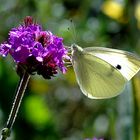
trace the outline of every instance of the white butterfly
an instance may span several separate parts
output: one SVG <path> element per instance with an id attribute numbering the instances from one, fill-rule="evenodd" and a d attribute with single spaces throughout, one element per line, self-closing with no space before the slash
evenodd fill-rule
<path id="1" fill-rule="evenodd" d="M 140 58 L 137 56 L 133 54 L 128 52 L 115 49 L 104 48 L 100 47 L 94 47 L 84 48 L 84 49 L 79 46 L 75 44 L 71 45 L 72 51 L 72 63 L 76 76 L 76 78 L 80 87 L 80 88 L 84 94 L 90 98 L 95 99 L 99 99 L 110 98 L 115 96 L 119 94 L 123 90 L 126 83 L 128 81 L 140 70 Z"/>

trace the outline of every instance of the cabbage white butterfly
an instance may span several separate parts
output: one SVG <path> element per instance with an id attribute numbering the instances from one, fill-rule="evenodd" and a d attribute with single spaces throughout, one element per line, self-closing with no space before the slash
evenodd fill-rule
<path id="1" fill-rule="evenodd" d="M 79 46 L 75 44 L 74 43 L 71 47 L 72 51 L 72 63 L 76 76 L 77 81 L 83 93 L 90 98 L 95 99 L 99 99 L 110 98 L 118 95 L 123 90 L 126 83 L 128 81 L 140 70 L 140 58 L 137 56 L 131 53 L 125 51 L 114 49 L 105 48 L 99 47 L 94 47 L 84 48 L 84 49 Z"/>

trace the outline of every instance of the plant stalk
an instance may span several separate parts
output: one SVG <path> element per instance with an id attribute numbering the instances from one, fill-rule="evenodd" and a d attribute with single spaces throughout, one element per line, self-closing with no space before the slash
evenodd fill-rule
<path id="1" fill-rule="evenodd" d="M 25 91 L 29 81 L 30 77 L 31 76 L 27 73 L 29 72 L 24 71 L 24 72 L 21 78 L 17 89 L 15 98 L 13 104 L 8 120 L 6 124 L 6 127 L 2 129 L 1 139 L 0 140 L 5 140 L 10 136 L 10 132 L 12 128 L 14 123 L 17 116 L 17 114 L 19 110 L 20 105 Z"/>

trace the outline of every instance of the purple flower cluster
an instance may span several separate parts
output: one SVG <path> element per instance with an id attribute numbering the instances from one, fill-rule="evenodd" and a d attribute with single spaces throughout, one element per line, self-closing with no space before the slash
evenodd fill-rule
<path id="1" fill-rule="evenodd" d="M 9 36 L 8 41 L 0 45 L 0 55 L 4 57 L 5 57 L 9 54 L 13 57 L 14 61 L 19 65 L 24 66 L 25 69 L 31 73 L 36 72 L 44 77 L 44 78 L 49 79 L 55 74 L 58 72 L 58 68 L 64 73 L 66 72 L 66 68 L 64 65 L 64 59 L 69 59 L 66 48 L 65 49 L 62 41 L 64 40 L 54 35 L 49 31 L 43 31 L 40 25 L 36 23 L 34 23 L 32 17 L 27 16 L 24 20 L 24 24 L 12 29 L 9 33 Z"/>

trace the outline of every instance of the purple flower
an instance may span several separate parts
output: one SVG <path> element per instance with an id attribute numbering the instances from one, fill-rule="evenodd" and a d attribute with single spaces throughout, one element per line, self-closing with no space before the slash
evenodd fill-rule
<path id="1" fill-rule="evenodd" d="M 95 138 L 87 138 L 84 140 L 104 140 L 101 138 L 97 138 L 93 137 Z"/>
<path id="2" fill-rule="evenodd" d="M 24 24 L 21 25 L 16 28 L 11 29 L 10 33 L 9 31 L 9 36 L 8 41 L 0 45 L 0 55 L 4 57 L 5 57 L 9 54 L 13 57 L 14 61 L 19 65 L 24 66 L 25 69 L 31 73 L 36 72 L 41 75 L 45 78 L 50 79 L 51 77 L 52 76 L 58 72 L 58 68 L 64 73 L 66 72 L 66 68 L 64 65 L 64 61 L 65 59 L 69 59 L 69 57 L 67 54 L 67 50 L 68 49 L 64 48 L 63 41 L 63 39 L 58 37 L 54 35 L 49 31 L 43 31 L 41 26 L 38 24 L 33 22 L 33 21 L 32 17 L 27 16 L 24 20 Z"/>

